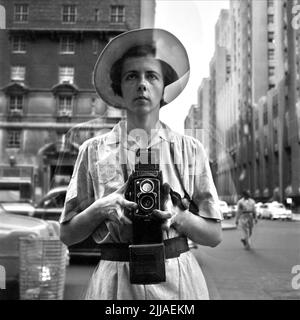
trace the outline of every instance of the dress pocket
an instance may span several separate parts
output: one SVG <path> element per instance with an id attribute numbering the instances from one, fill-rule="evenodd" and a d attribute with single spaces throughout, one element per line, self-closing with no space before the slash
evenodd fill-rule
<path id="1" fill-rule="evenodd" d="M 100 183 L 106 183 L 116 178 L 117 174 L 117 168 L 115 164 L 111 164 L 107 163 L 108 164 L 98 164 L 97 166 L 97 170 L 98 178 Z"/>

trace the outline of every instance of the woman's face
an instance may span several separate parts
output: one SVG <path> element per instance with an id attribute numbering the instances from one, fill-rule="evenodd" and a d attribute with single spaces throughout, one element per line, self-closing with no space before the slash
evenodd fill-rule
<path id="1" fill-rule="evenodd" d="M 154 112 L 159 112 L 160 106 L 160 102 L 163 96 L 164 86 L 162 69 L 159 61 L 149 56 L 144 57 L 131 57 L 126 59 L 123 64 L 121 79 L 121 87 L 123 99 L 126 107 L 128 111 L 143 115 Z"/>

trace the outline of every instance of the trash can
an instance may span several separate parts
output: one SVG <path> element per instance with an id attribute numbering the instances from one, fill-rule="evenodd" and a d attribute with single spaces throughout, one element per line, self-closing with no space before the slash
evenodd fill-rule
<path id="1" fill-rule="evenodd" d="M 65 278 L 68 250 L 66 246 L 56 237 L 46 238 L 39 238 L 21 237 L 19 240 L 19 256 L 20 262 L 19 266 L 20 270 L 19 275 L 20 279 L 20 300 L 62 300 L 64 292 Z"/>

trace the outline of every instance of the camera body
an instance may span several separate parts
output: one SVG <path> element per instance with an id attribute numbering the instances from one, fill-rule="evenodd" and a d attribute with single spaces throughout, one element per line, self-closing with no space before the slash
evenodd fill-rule
<path id="1" fill-rule="evenodd" d="M 129 247 L 130 257 L 129 265 L 130 269 L 130 282 L 133 284 L 152 284 L 166 281 L 165 262 L 165 250 L 163 241 L 162 226 L 162 221 L 157 218 L 153 214 L 153 210 L 157 209 L 162 210 L 164 202 L 164 197 L 162 185 L 162 173 L 159 169 L 159 150 L 150 150 L 141 150 L 138 154 L 139 158 L 136 162 L 135 169 L 129 177 L 128 186 L 125 195 L 126 199 L 137 203 L 137 208 L 132 210 L 127 210 L 126 214 L 129 216 L 132 222 L 132 228 L 133 234 L 132 243 Z"/>
<path id="2" fill-rule="evenodd" d="M 153 210 L 157 209 L 162 210 L 163 208 L 164 198 L 162 186 L 162 174 L 159 168 L 158 159 L 158 150 L 140 150 L 139 157 L 139 161 L 136 163 L 134 172 L 130 175 L 127 189 L 125 192 L 125 198 L 130 201 L 136 202 L 138 206 L 135 210 L 127 211 L 127 214 L 132 221 L 133 231 L 133 244 L 147 244 L 162 243 L 162 231 L 161 227 L 162 221 L 158 220 L 153 214 Z"/>

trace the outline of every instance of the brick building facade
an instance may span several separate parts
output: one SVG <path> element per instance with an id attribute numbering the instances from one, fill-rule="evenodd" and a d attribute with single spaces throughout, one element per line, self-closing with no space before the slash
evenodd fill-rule
<path id="1" fill-rule="evenodd" d="M 14 1 L 0 0 L 0 4 L 6 8 L 6 30 L 0 30 L 0 173 L 0 188 L 15 187 L 22 190 L 21 194 L 37 199 L 55 185 L 69 181 L 80 144 L 86 139 L 100 133 L 110 130 L 115 123 L 125 116 L 123 112 L 106 105 L 96 94 L 93 86 L 92 71 L 100 52 L 111 38 L 125 31 L 141 27 L 153 27 L 154 21 L 155 1 L 149 0 L 105 0 L 69 1 L 57 0 L 53 1 L 39 0 Z M 73 136 L 71 143 L 66 143 L 66 139 L 69 135 Z M 57 159 L 61 159 L 59 169 L 57 165 Z"/>

